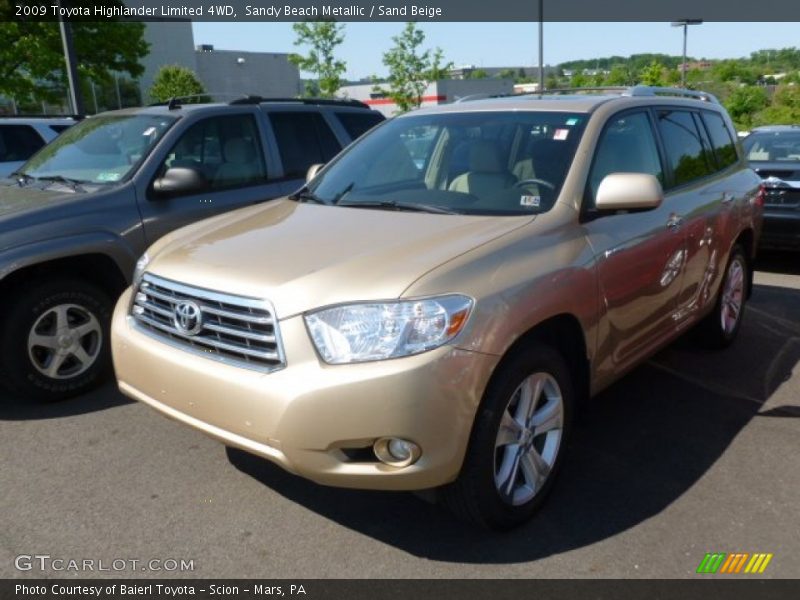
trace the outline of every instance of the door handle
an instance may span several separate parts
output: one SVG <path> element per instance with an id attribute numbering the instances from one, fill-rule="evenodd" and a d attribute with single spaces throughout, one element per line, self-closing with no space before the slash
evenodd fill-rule
<path id="1" fill-rule="evenodd" d="M 729 192 L 723 192 L 721 201 L 723 204 L 727 204 L 733 201 L 735 197 L 733 193 Z"/>
<path id="2" fill-rule="evenodd" d="M 666 224 L 667 228 L 673 231 L 677 231 L 681 227 L 683 223 L 683 219 L 680 215 L 672 214 L 669 218 Z"/>

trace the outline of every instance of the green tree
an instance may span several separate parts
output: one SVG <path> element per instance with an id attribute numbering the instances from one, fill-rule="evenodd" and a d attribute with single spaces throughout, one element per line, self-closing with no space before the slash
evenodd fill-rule
<path id="1" fill-rule="evenodd" d="M 663 75 L 663 65 L 654 60 L 642 70 L 640 76 L 640 80 L 643 85 L 658 86 L 664 86 Z"/>
<path id="2" fill-rule="evenodd" d="M 470 72 L 467 79 L 485 79 L 489 77 L 487 71 L 483 69 L 477 69 Z"/>
<path id="3" fill-rule="evenodd" d="M 612 67 L 609 73 L 606 77 L 604 83 L 611 86 L 620 86 L 631 85 L 632 81 L 630 73 L 626 66 L 617 64 Z"/>
<path id="4" fill-rule="evenodd" d="M 756 114 L 753 119 L 753 125 L 772 124 L 795 124 L 800 122 L 800 88 L 795 85 L 780 85 L 776 91 L 773 97 L 771 105 L 765 108 Z"/>
<path id="5" fill-rule="evenodd" d="M 752 127 L 752 120 L 756 113 L 764 109 L 768 104 L 769 100 L 766 92 L 763 87 L 751 86 L 743 86 L 733 90 L 723 103 L 738 128 L 745 129 Z"/>
<path id="6" fill-rule="evenodd" d="M 308 55 L 292 54 L 288 59 L 302 71 L 313 73 L 317 80 L 317 91 L 312 92 L 323 97 L 333 97 L 345 81 L 341 78 L 346 70 L 346 63 L 341 60 L 337 60 L 334 55 L 336 49 L 344 40 L 344 24 L 338 24 L 333 21 L 321 21 L 317 22 L 298 22 L 293 25 L 293 29 L 297 36 L 294 45 L 309 45 Z M 311 95 L 312 90 L 306 85 L 306 95 Z"/>
<path id="7" fill-rule="evenodd" d="M 570 80 L 570 87 L 576 88 L 585 87 L 589 86 L 589 80 L 587 76 L 581 71 L 576 71 L 572 76 Z"/>
<path id="8" fill-rule="evenodd" d="M 422 97 L 429 81 L 435 80 L 442 72 L 450 70 L 452 63 L 442 64 L 442 53 L 440 49 L 420 51 L 425 38 L 424 32 L 417 28 L 416 23 L 408 22 L 401 33 L 392 37 L 394 46 L 383 55 L 383 63 L 389 68 L 388 89 L 379 89 L 396 103 L 401 113 L 420 106 Z"/>
<path id="9" fill-rule="evenodd" d="M 179 65 L 165 65 L 159 69 L 148 92 L 154 102 L 164 102 L 174 97 L 197 96 L 198 102 L 204 99 L 199 96 L 205 93 L 205 89 L 192 70 Z"/>
<path id="10" fill-rule="evenodd" d="M 0 1 L 0 94 L 21 101 L 26 100 L 60 102 L 64 100 L 66 87 L 66 71 L 62 43 L 58 23 L 34 19 L 24 20 L 13 17 L 13 4 Z M 113 81 L 113 72 L 122 73 L 134 78 L 144 73 L 139 61 L 148 53 L 148 45 L 144 39 L 144 23 L 105 19 L 101 22 L 72 21 L 74 45 L 80 79 L 103 84 Z M 73 0 L 72 7 L 93 6 L 93 2 Z M 106 5 L 121 4 L 111 0 Z"/>

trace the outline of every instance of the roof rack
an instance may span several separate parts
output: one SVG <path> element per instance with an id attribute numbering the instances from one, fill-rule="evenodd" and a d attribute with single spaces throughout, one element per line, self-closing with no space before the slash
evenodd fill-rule
<path id="1" fill-rule="evenodd" d="M 693 98 L 712 103 L 719 104 L 719 100 L 714 95 L 707 92 L 691 90 L 680 88 L 639 85 L 621 87 L 621 86 L 566 88 L 561 88 L 549 90 L 545 90 L 542 94 L 535 92 L 527 95 L 558 94 L 574 94 L 590 92 L 596 92 L 617 93 L 623 96 L 639 97 L 670 96 Z"/>
<path id="2" fill-rule="evenodd" d="M 267 102 L 296 103 L 308 105 L 322 105 L 345 106 L 364 108 L 371 108 L 366 104 L 358 100 L 346 98 L 297 98 L 263 97 L 256 95 L 246 95 L 230 102 L 231 105 L 258 104 Z"/>
<path id="3" fill-rule="evenodd" d="M 209 99 L 197 103 L 209 102 L 214 94 L 208 93 L 204 93 L 200 94 L 196 94 L 183 96 L 171 97 L 168 101 L 152 103 L 148 105 L 152 107 L 159 106 L 166 106 L 170 110 L 174 110 L 182 107 L 182 105 L 186 100 L 195 98 L 200 99 Z"/>

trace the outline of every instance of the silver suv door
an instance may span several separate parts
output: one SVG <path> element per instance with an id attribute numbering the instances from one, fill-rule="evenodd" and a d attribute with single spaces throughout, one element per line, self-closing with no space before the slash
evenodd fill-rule
<path id="1" fill-rule="evenodd" d="M 626 368 L 674 332 L 673 316 L 677 308 L 685 251 L 685 240 L 682 217 L 668 197 L 658 208 L 644 211 L 597 213 L 593 208 L 594 196 L 601 181 L 608 174 L 618 172 L 650 173 L 663 182 L 663 167 L 649 111 L 637 110 L 612 116 L 600 136 L 588 180 L 584 202 L 585 230 L 588 242 L 594 251 L 601 296 L 606 313 L 600 324 L 598 356 L 603 357 L 603 363 L 597 365 L 599 376 L 613 375 Z"/>

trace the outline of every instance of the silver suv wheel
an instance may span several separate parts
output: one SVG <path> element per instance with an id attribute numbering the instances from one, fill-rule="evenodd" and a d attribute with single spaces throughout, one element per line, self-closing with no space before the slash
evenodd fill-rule
<path id="1" fill-rule="evenodd" d="M 94 314 L 82 306 L 75 304 L 59 304 L 48 309 L 35 321 L 29 333 L 27 345 L 29 357 L 34 368 L 47 377 L 54 379 L 66 379 L 80 375 L 92 366 L 100 353 L 103 343 L 101 326 Z"/>

